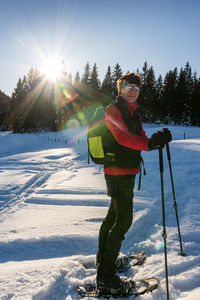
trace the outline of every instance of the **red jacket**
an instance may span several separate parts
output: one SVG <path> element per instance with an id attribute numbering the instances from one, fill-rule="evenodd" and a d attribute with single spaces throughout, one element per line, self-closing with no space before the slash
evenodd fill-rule
<path id="1" fill-rule="evenodd" d="M 117 142 L 122 145 L 129 148 L 137 150 L 141 150 L 148 151 L 147 147 L 150 139 L 146 136 L 145 132 L 142 128 L 142 136 L 136 135 L 128 131 L 128 129 L 122 118 L 122 116 L 120 110 L 115 105 L 111 105 L 106 109 L 105 118 L 105 122 L 107 126 L 107 127 L 111 132 Z M 125 169 L 127 168 L 111 167 L 107 167 L 105 168 L 104 169 L 104 173 L 108 175 L 122 175 L 135 174 L 139 173 L 140 169 L 141 168 L 137 168 L 133 169 L 131 168 Z M 138 107 L 137 103 L 132 104 L 128 102 L 127 103 L 128 107 L 133 117 L 134 112 Z"/>

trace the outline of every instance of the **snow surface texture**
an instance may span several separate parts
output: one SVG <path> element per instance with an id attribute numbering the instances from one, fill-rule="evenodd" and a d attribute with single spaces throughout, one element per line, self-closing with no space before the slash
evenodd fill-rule
<path id="1" fill-rule="evenodd" d="M 96 269 L 85 269 L 81 263 L 85 262 L 94 261 L 97 248 L 98 231 L 109 206 L 109 198 L 106 194 L 103 172 L 103 168 L 87 162 L 86 128 L 69 130 L 57 133 L 51 133 L 14 135 L 9 132 L 0 133 L 0 237 L 0 299 L 68 300 L 75 299 L 81 299 L 76 294 L 76 286 L 80 284 L 89 283 L 95 279 Z M 200 128 L 190 127 L 169 126 L 173 136 L 173 140 L 170 144 L 172 168 L 183 244 L 183 249 L 187 256 L 183 257 L 179 255 L 180 249 L 169 172 L 169 167 L 165 149 L 163 153 L 164 157 L 164 176 L 168 261 L 170 299 L 200 300 L 200 203 Z M 143 152 L 147 175 L 142 177 L 142 184 L 141 191 L 137 192 L 137 183 L 135 188 L 134 207 L 134 222 L 123 243 L 122 253 L 145 250 L 149 257 L 143 266 L 137 266 L 125 274 L 137 279 L 155 276 L 159 277 L 160 283 L 159 288 L 152 293 L 137 297 L 137 299 L 166 300 L 165 272 L 162 231 L 162 215 L 158 151 Z M 148 136 L 162 127 L 146 125 L 145 129 Z"/>

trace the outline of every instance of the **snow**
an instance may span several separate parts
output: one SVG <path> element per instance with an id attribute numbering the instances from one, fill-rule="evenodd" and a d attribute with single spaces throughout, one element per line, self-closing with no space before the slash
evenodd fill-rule
<path id="1" fill-rule="evenodd" d="M 102 221 L 106 214 L 109 204 L 109 198 L 106 194 L 106 190 L 102 167 L 87 162 L 86 128 L 79 129 L 70 129 L 57 133 L 47 132 L 39 134 L 13 134 L 9 131 L 0 133 L 0 248 L 0 299 L 64 300 L 81 299 L 76 293 L 77 285 L 91 282 L 95 279 L 96 269 L 84 269 L 82 262 L 95 261 L 95 255 L 97 250 L 98 232 Z M 200 215 L 199 211 L 200 185 L 200 129 L 195 127 L 168 126 L 172 133 L 174 142 L 170 142 L 171 160 L 183 247 L 186 256 L 181 256 L 174 208 L 168 162 L 165 149 L 163 153 L 164 159 L 164 180 L 166 219 L 168 263 L 170 299 L 200 300 Z M 160 178 L 158 155 L 158 151 L 143 152 L 147 175 L 142 177 L 141 191 L 137 191 L 137 178 L 134 193 L 134 222 L 127 235 L 122 247 L 122 253 L 133 252 L 144 250 L 147 254 L 148 258 L 144 265 L 135 267 L 125 274 L 138 279 L 146 277 L 157 276 L 160 281 L 159 288 L 152 293 L 137 297 L 137 299 L 159 300 L 166 299 L 166 288 L 162 230 L 162 216 Z M 145 129 L 148 136 L 163 127 L 154 125 L 144 125 Z"/>

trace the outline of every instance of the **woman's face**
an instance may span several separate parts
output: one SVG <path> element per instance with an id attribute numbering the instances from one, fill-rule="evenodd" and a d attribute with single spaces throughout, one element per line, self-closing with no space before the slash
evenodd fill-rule
<path id="1" fill-rule="evenodd" d="M 121 96 L 125 99 L 123 100 L 127 101 L 131 103 L 134 103 L 138 98 L 139 97 L 140 89 L 136 84 L 129 84 L 121 88 Z"/>

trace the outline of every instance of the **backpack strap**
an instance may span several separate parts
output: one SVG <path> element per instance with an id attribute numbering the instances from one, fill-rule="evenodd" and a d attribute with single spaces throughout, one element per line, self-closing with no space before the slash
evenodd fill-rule
<path id="1" fill-rule="evenodd" d="M 142 171 L 142 166 L 143 168 L 143 175 L 147 176 L 146 175 L 146 170 L 144 165 L 144 161 L 141 155 L 141 167 L 139 176 L 138 191 L 140 190 L 141 185 Z"/>

